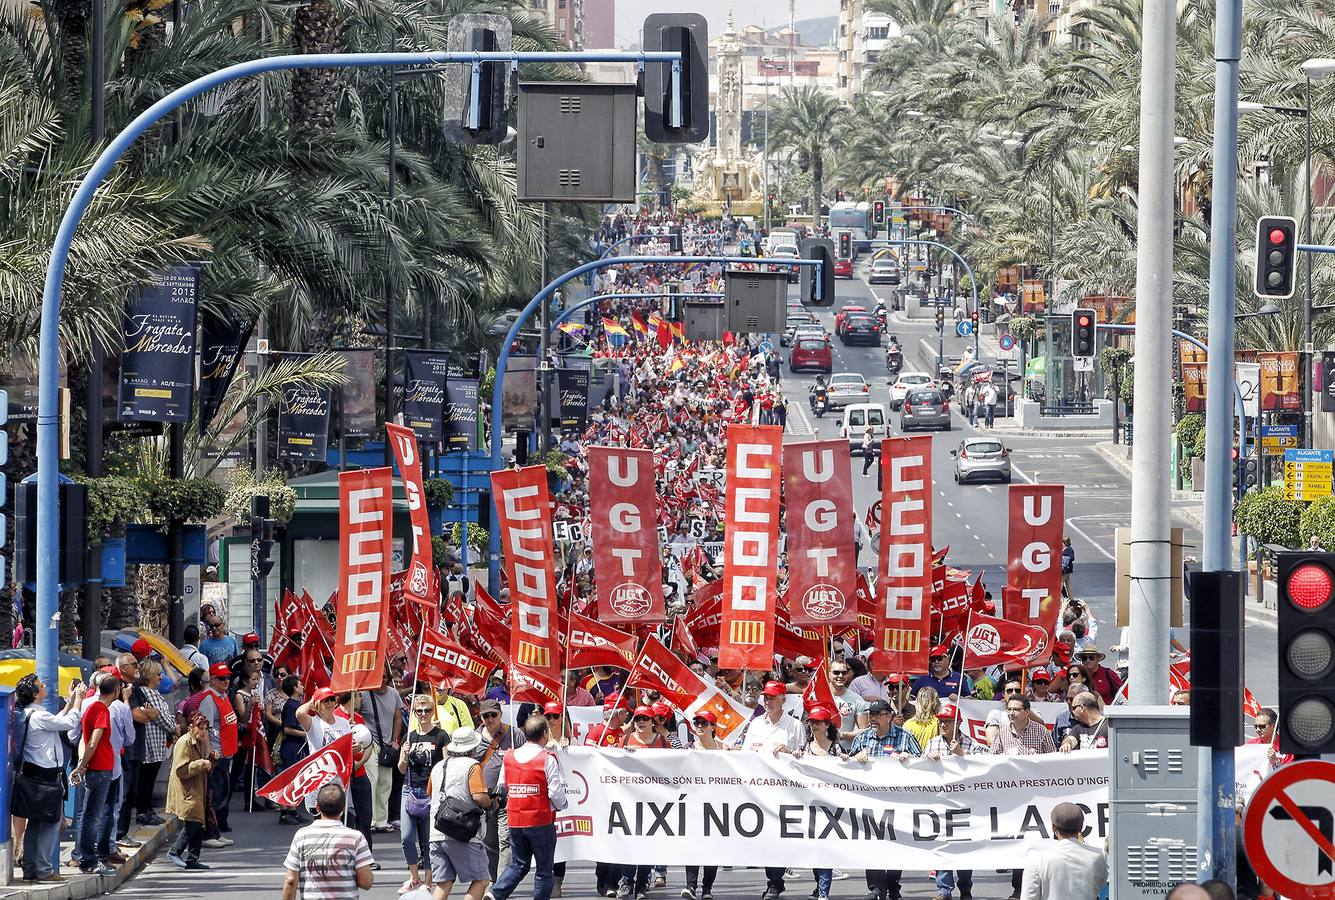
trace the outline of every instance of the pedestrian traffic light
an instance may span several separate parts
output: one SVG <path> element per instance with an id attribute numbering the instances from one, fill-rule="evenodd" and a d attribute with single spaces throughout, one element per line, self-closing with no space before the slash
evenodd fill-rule
<path id="1" fill-rule="evenodd" d="M 944 307 L 938 303 L 936 307 L 935 316 L 935 322 L 936 328 L 939 332 L 944 331 L 945 316 Z"/>
<path id="2" fill-rule="evenodd" d="M 1254 291 L 1258 297 L 1283 299 L 1292 297 L 1295 291 L 1295 275 L 1297 252 L 1297 227 L 1295 218 L 1282 216 L 1271 216 L 1258 219 Z"/>
<path id="3" fill-rule="evenodd" d="M 844 259 L 851 259 L 852 255 L 851 238 L 851 233 L 846 231 L 839 234 L 839 258 Z"/>
<path id="4" fill-rule="evenodd" d="M 815 306 L 832 306 L 835 298 L 835 286 L 834 273 L 835 251 L 833 242 L 827 239 L 817 238 L 807 238 L 800 241 L 801 258 L 819 260 L 822 264 L 818 266 L 802 266 L 799 275 L 801 287 L 801 299 L 803 304 Z"/>
<path id="5" fill-rule="evenodd" d="M 1307 755 L 1335 753 L 1335 634 L 1335 559 L 1335 553 L 1308 551 L 1278 553 L 1278 568 L 1279 748 L 1281 753 Z M 1193 609 L 1197 606 L 1193 593 Z"/>
<path id="6" fill-rule="evenodd" d="M 871 221 L 874 226 L 883 226 L 885 223 L 885 201 L 881 200 L 876 200 L 872 202 L 871 213 Z"/>
<path id="7" fill-rule="evenodd" d="M 664 63 L 646 64 L 644 83 L 646 138 L 657 143 L 695 143 L 705 140 L 709 133 L 709 73 L 706 65 L 707 23 L 702 15 L 694 13 L 658 13 L 647 16 L 644 24 L 642 46 L 646 52 L 685 51 L 680 70 L 680 106 L 678 110 L 673 65 Z"/>
<path id="8" fill-rule="evenodd" d="M 274 566 L 274 562 L 271 558 L 274 541 L 272 533 L 277 520 L 255 516 L 250 516 L 251 539 L 251 558 L 252 578 L 263 578 L 268 576 Z"/>
<path id="9" fill-rule="evenodd" d="M 1191 745 L 1226 750 L 1242 745 L 1244 737 L 1242 723 L 1243 686 L 1242 652 L 1243 606 L 1243 575 L 1236 571 L 1190 572 L 1192 672 L 1189 732 Z"/>
<path id="10" fill-rule="evenodd" d="M 1097 316 L 1096 311 L 1091 309 L 1075 309 L 1071 315 L 1071 357 L 1076 358 L 1089 358 L 1094 355 L 1096 344 L 1095 340 Z"/>
<path id="11" fill-rule="evenodd" d="M 1242 485 L 1243 493 L 1252 488 L 1257 486 L 1259 478 L 1259 460 L 1254 457 L 1248 457 L 1243 459 L 1241 464 L 1242 474 Z"/>

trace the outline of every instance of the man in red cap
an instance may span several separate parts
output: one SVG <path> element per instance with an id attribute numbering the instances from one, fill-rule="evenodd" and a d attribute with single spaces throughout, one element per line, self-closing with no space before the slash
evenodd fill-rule
<path id="1" fill-rule="evenodd" d="M 806 743 L 805 729 L 799 721 L 785 712 L 784 703 L 787 692 L 785 685 L 777 681 L 768 681 L 762 691 L 763 715 L 751 719 L 744 734 L 742 748 L 746 750 L 772 753 L 777 756 L 782 753 L 792 754 L 803 749 Z M 765 867 L 767 884 L 762 900 L 770 900 L 784 891 L 784 867 Z"/>
<path id="2" fill-rule="evenodd" d="M 932 687 L 940 697 L 954 699 L 971 696 L 973 687 L 971 680 L 960 671 L 951 668 L 951 648 L 938 644 L 929 650 L 929 663 L 930 673 L 919 677 L 912 686 L 914 694 L 923 687 Z"/>
<path id="3" fill-rule="evenodd" d="M 148 658 L 152 652 L 152 648 L 148 641 L 142 637 L 136 639 L 131 646 L 131 653 L 137 660 L 141 661 Z"/>
<path id="4" fill-rule="evenodd" d="M 209 669 L 209 682 L 201 694 L 198 705 L 198 712 L 209 720 L 211 749 L 217 756 L 209 773 L 209 802 L 213 815 L 214 825 L 203 844 L 215 848 L 229 846 L 235 842 L 224 835 L 229 832 L 228 813 L 233 782 L 230 776 L 230 764 L 238 749 L 239 735 L 238 719 L 227 694 L 231 673 L 227 662 L 214 662 Z"/>

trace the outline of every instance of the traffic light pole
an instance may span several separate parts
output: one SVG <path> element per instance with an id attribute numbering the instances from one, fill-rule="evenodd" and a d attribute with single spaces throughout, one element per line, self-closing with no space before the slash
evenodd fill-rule
<path id="1" fill-rule="evenodd" d="M 565 63 L 598 62 L 672 65 L 674 76 L 670 81 L 674 94 L 671 112 L 673 121 L 680 121 L 684 89 L 680 75 L 686 50 L 635 52 L 443 52 L 439 51 L 281 55 L 242 62 L 207 74 L 172 91 L 138 115 L 101 152 L 80 181 L 62 217 L 52 248 L 45 277 L 38 348 L 39 374 L 37 429 L 37 524 L 36 639 L 35 658 L 37 674 L 45 684 L 57 684 L 59 547 L 58 494 L 60 422 L 58 371 L 61 299 L 69 255 L 78 227 L 97 190 L 135 141 L 169 114 L 208 91 L 231 82 L 271 72 L 299 69 L 389 68 L 454 63 L 507 63 L 513 66 L 525 62 Z M 58 707 L 59 699 L 53 690 L 45 703 L 54 712 Z"/>
<path id="2" fill-rule="evenodd" d="M 873 245 L 897 245 L 940 248 L 951 254 L 965 269 L 969 276 L 973 303 L 973 312 L 977 314 L 981 324 L 981 313 L 978 296 L 978 282 L 971 267 L 963 257 L 953 249 L 942 243 L 935 241 L 919 239 L 897 239 L 888 237 L 883 239 L 876 239 L 870 242 Z M 980 357 L 978 328 L 973 331 L 974 345 L 974 359 L 978 361 Z"/>
<path id="3" fill-rule="evenodd" d="M 563 309 L 558 316 L 551 321 L 549 329 L 555 329 L 573 317 L 576 312 L 605 300 L 622 299 L 685 298 L 694 298 L 722 300 L 726 295 L 720 292 L 633 292 L 629 293 L 610 293 L 597 295 L 583 299 Z"/>

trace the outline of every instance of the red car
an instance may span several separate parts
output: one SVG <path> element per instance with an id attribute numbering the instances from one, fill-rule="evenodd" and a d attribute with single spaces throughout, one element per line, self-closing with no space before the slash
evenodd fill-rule
<path id="1" fill-rule="evenodd" d="M 843 307 L 836 313 L 834 321 L 836 334 L 842 335 L 842 325 L 849 314 L 854 312 L 863 313 L 867 313 L 867 308 L 862 305 L 854 305 L 850 304 Z"/>
<path id="2" fill-rule="evenodd" d="M 802 338 L 796 342 L 790 352 L 789 361 L 790 371 L 794 372 L 813 369 L 829 374 L 832 370 L 832 353 L 830 343 L 825 340 L 814 338 Z"/>
<path id="3" fill-rule="evenodd" d="M 834 276 L 837 278 L 852 278 L 853 274 L 853 268 L 851 259 L 837 259 L 834 264 Z"/>

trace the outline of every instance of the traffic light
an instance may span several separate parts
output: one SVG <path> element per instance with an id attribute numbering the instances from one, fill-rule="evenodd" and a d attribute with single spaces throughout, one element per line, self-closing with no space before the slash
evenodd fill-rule
<path id="1" fill-rule="evenodd" d="M 971 313 L 971 324 L 974 333 L 977 333 L 980 323 L 980 314 L 978 309 L 976 306 Z"/>
<path id="2" fill-rule="evenodd" d="M 885 225 L 885 201 L 881 200 L 876 200 L 872 202 L 871 213 L 871 221 L 873 225 L 879 227 Z"/>
<path id="3" fill-rule="evenodd" d="M 85 561 L 87 546 L 87 488 L 83 484 L 62 480 L 58 487 L 59 543 L 58 580 L 59 584 L 73 586 L 83 582 L 85 575 Z M 29 585 L 35 585 L 37 574 L 37 484 L 34 476 L 16 485 L 15 491 L 14 546 L 14 581 Z"/>
<path id="4" fill-rule="evenodd" d="M 839 234 L 839 258 L 844 259 L 851 259 L 852 254 L 851 239 L 851 233 L 846 231 Z"/>
<path id="5" fill-rule="evenodd" d="M 1252 488 L 1257 486 L 1259 479 L 1259 461 L 1256 457 L 1252 456 L 1243 459 L 1241 463 L 1242 477 L 1242 494 Z"/>
<path id="6" fill-rule="evenodd" d="M 1284 754 L 1315 755 L 1335 752 L 1335 629 L 1335 553 L 1300 551 L 1278 553 L 1279 749 Z"/>
<path id="7" fill-rule="evenodd" d="M 1235 571 L 1190 572 L 1192 672 L 1189 732 L 1191 746 L 1231 749 L 1243 743 L 1242 713 L 1243 697 L 1242 645 L 1243 613 L 1243 573 Z"/>
<path id="8" fill-rule="evenodd" d="M 1097 316 L 1095 310 L 1089 309 L 1075 309 L 1071 315 L 1071 357 L 1076 358 L 1089 358 L 1094 355 L 1096 344 L 1095 340 Z"/>
<path id="9" fill-rule="evenodd" d="M 834 273 L 835 251 L 833 242 L 827 239 L 815 238 L 807 238 L 800 241 L 801 258 L 821 260 L 822 266 L 802 266 L 799 275 L 801 290 L 801 300 L 804 305 L 821 306 L 832 306 L 835 298 L 835 286 Z"/>
<path id="10" fill-rule="evenodd" d="M 509 65 L 493 62 L 481 64 L 475 91 L 472 67 L 465 65 L 446 66 L 444 73 L 444 93 L 445 101 L 443 130 L 448 140 L 471 144 L 501 144 L 507 137 L 510 90 Z M 452 16 L 447 29 L 446 50 L 453 52 L 508 52 L 512 46 L 512 24 L 506 16 L 474 14 Z"/>
<path id="11" fill-rule="evenodd" d="M 645 135 L 651 141 L 658 143 L 695 143 L 705 140 L 709 133 L 709 73 L 706 65 L 707 23 L 702 15 L 694 13 L 657 13 L 647 17 L 644 24 L 642 46 L 648 52 L 685 50 L 685 56 L 680 71 L 681 94 L 680 123 L 676 127 L 673 123 L 676 102 L 671 64 L 658 63 L 646 64 L 644 84 L 645 110 Z"/>
<path id="12" fill-rule="evenodd" d="M 1240 498 L 1244 492 L 1242 477 L 1242 468 L 1239 448 L 1235 446 L 1231 448 L 1231 456 L 1232 486 L 1235 497 Z"/>
<path id="13" fill-rule="evenodd" d="M 263 579 L 271 572 L 274 563 L 271 557 L 274 540 L 273 532 L 276 521 L 268 516 L 270 509 L 270 497 L 257 494 L 252 497 L 252 512 L 250 518 L 251 544 L 251 579 Z"/>
<path id="14" fill-rule="evenodd" d="M 938 303 L 935 313 L 935 321 L 936 329 L 940 332 L 944 332 L 945 315 L 943 306 Z"/>
<path id="15" fill-rule="evenodd" d="M 1271 216 L 1258 219 L 1257 236 L 1257 255 L 1255 261 L 1256 275 L 1254 289 L 1256 296 L 1275 299 L 1284 299 L 1292 297 L 1295 291 L 1295 275 L 1297 252 L 1297 227 L 1295 218 L 1281 216 Z"/>

